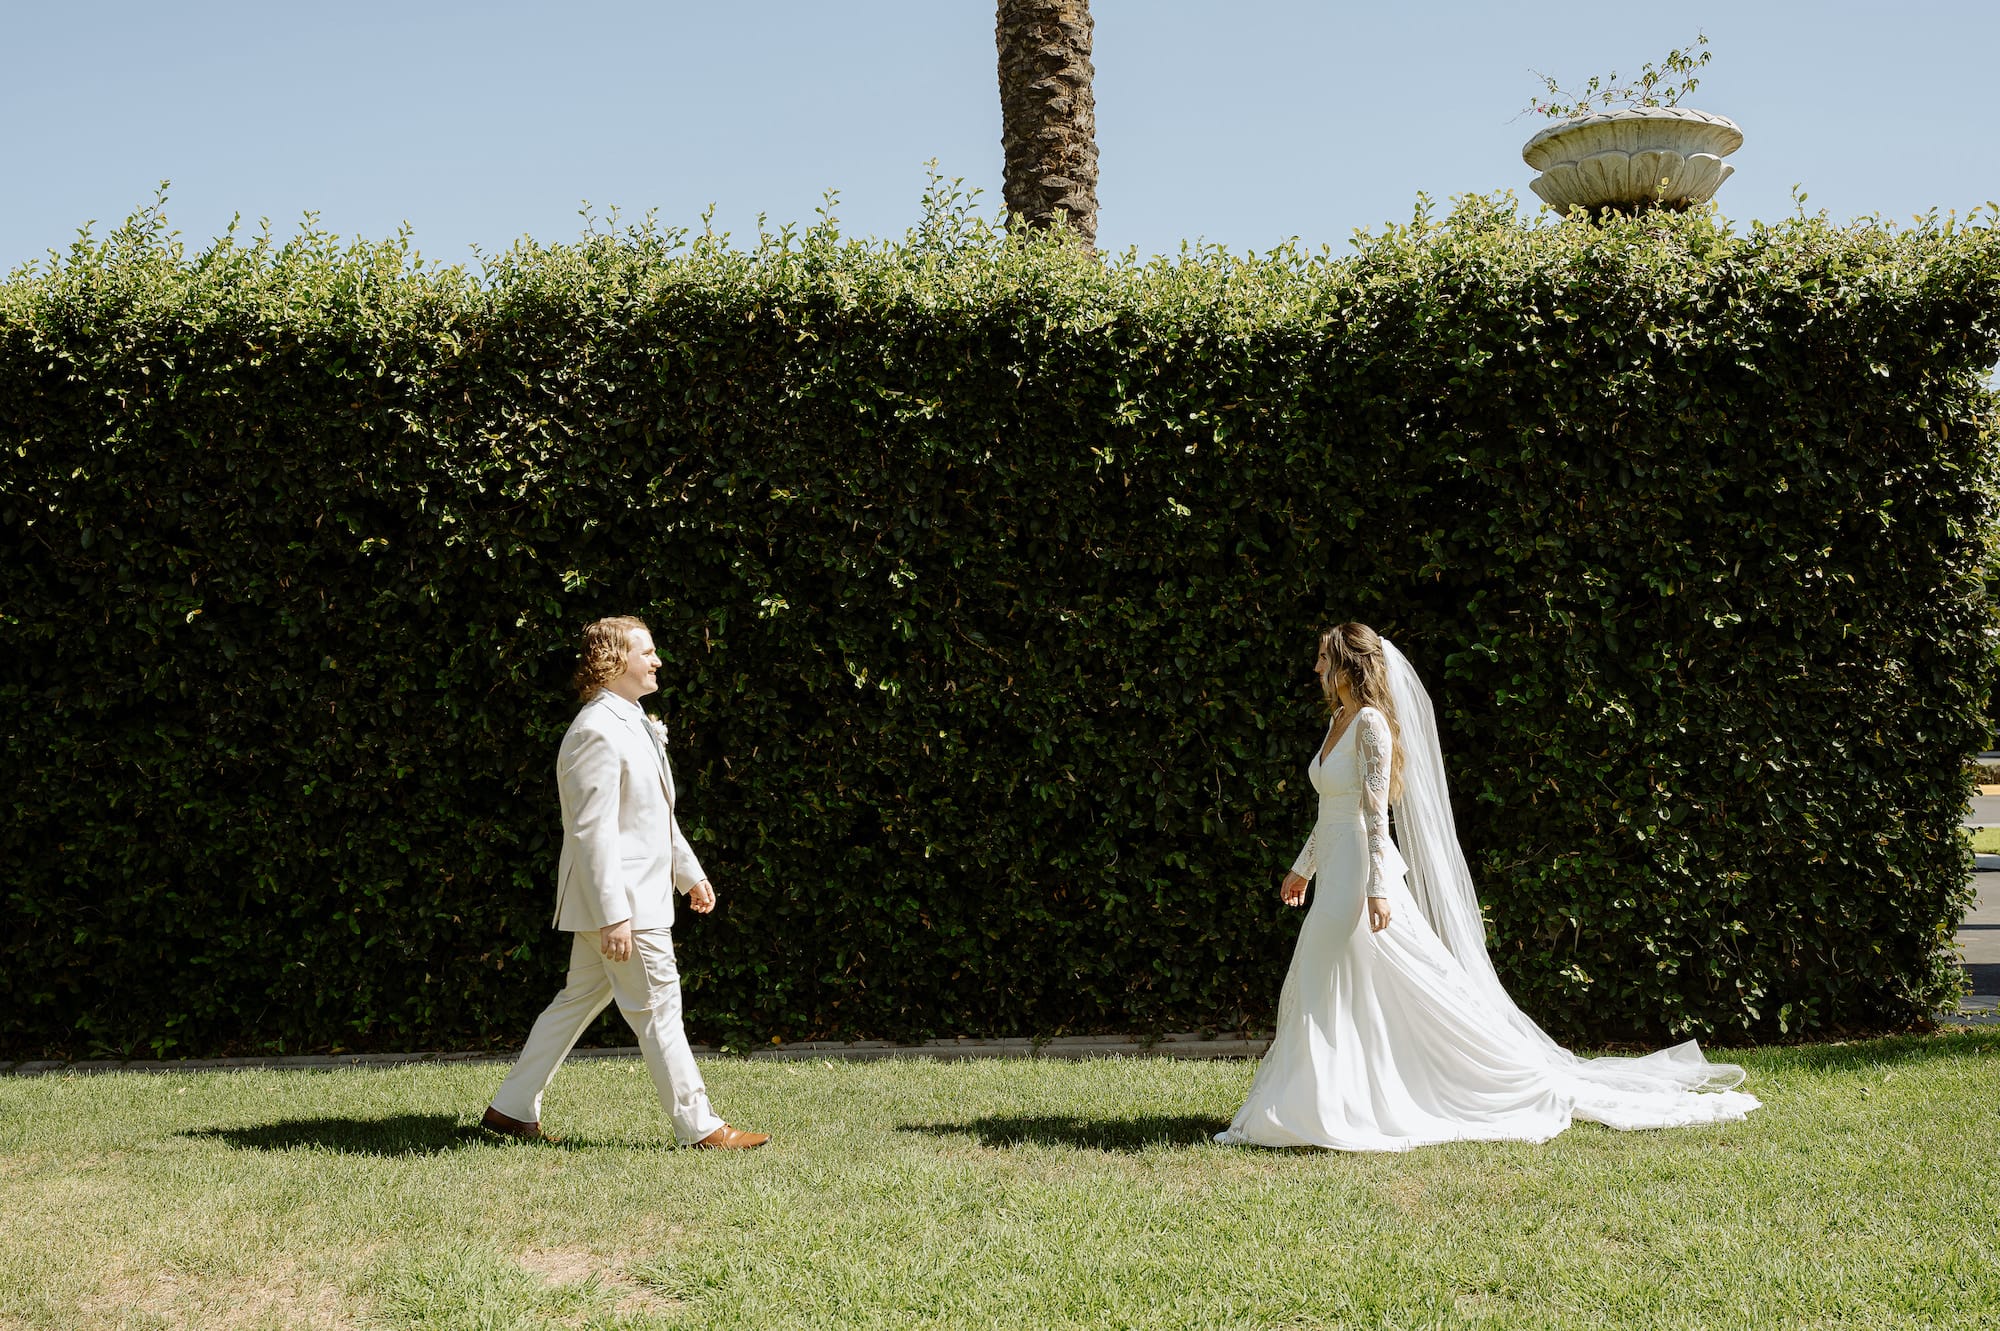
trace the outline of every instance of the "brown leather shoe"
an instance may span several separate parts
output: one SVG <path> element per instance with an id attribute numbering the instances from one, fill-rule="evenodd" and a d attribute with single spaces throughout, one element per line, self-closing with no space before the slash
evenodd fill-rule
<path id="1" fill-rule="evenodd" d="M 497 1134 L 522 1140 L 555 1143 L 557 1139 L 549 1136 L 542 1131 L 538 1122 L 526 1122 L 514 1119 L 489 1106 L 484 1113 L 481 1124 L 482 1128 Z"/>
<path id="2" fill-rule="evenodd" d="M 743 1131 L 735 1129 L 725 1124 L 694 1144 L 697 1148 L 732 1150 L 748 1150 L 763 1146 L 770 1139 L 768 1134 Z"/>

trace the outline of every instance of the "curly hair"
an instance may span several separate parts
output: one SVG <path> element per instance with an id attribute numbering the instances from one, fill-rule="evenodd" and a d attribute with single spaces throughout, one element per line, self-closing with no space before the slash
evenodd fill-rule
<path id="1" fill-rule="evenodd" d="M 599 619 L 585 626 L 581 635 L 578 663 L 571 681 L 579 699 L 586 701 L 624 672 L 626 655 L 631 649 L 630 635 L 636 631 L 651 632 L 640 619 L 629 616 L 616 616 Z"/>
<path id="2" fill-rule="evenodd" d="M 1324 630 L 1319 642 L 1333 664 L 1325 685 L 1329 706 L 1335 705 L 1334 676 L 1338 675 L 1346 679 L 1357 701 L 1357 707 L 1365 706 L 1377 709 L 1388 720 L 1392 741 L 1390 798 L 1393 803 L 1401 799 L 1404 756 L 1399 724 L 1388 682 L 1387 664 L 1380 637 L 1371 627 L 1357 623 L 1346 623 Z"/>

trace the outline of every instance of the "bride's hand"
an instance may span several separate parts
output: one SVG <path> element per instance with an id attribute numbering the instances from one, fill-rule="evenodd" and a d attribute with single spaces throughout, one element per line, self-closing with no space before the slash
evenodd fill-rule
<path id="1" fill-rule="evenodd" d="M 1296 907 L 1302 904 L 1308 884 L 1306 879 L 1294 873 L 1288 873 L 1284 879 L 1280 891 L 1281 900 L 1287 907 Z"/>
<path id="2" fill-rule="evenodd" d="M 1366 902 L 1371 932 L 1380 932 L 1391 923 L 1391 911 L 1387 898 L 1369 897 Z"/>

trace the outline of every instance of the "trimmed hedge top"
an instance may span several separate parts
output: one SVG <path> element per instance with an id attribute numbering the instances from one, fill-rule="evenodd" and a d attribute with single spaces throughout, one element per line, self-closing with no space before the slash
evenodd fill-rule
<path id="1" fill-rule="evenodd" d="M 1984 582 L 1995 485 L 1990 369 L 2000 356 L 2000 243 L 1993 225 L 1839 226 L 1815 217 L 1733 233 L 1703 214 L 1583 224 L 1525 221 L 1495 198 L 1356 239 L 1354 251 L 1091 262 L 1055 242 L 1001 237 L 943 189 L 902 244 L 844 241 L 830 223 L 742 247 L 650 226 L 509 251 L 479 274 L 421 264 L 406 245 L 224 240 L 190 255 L 154 211 L 0 287 L 0 854 L 13 929 L 0 936 L 0 1051 L 184 1053 L 512 1043 L 544 1000 L 561 951 L 546 935 L 559 826 L 552 772 L 576 627 L 602 613 L 646 616 L 669 664 L 653 708 L 669 722 L 685 817 L 723 906 L 678 931 L 696 1036 L 730 1041 L 1257 1026 L 1268 1022 L 1294 927 L 1272 890 L 1313 815 L 1303 770 L 1321 723 L 1309 668 L 1319 626 L 1361 618 L 1394 637 L 1428 677 L 1502 975 L 1533 1014 L 1571 1039 L 1779 1035 L 1917 1022 L 1956 990 L 1949 936 L 1966 903 L 1965 755 L 1985 745 L 1996 626 Z"/>

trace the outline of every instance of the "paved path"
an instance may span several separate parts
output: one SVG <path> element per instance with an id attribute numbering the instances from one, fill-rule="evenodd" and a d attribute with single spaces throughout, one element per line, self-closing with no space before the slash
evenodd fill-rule
<path id="1" fill-rule="evenodd" d="M 1961 948 L 1973 996 L 1963 1008 L 1983 1015 L 1988 1020 L 2000 1019 L 2000 856 L 1980 855 L 1973 882 L 1978 896 L 1959 928 L 1955 939 Z M 1975 796 L 1964 822 L 1967 827 L 2000 826 L 2000 796 Z"/>
<path id="2" fill-rule="evenodd" d="M 2000 871 L 1983 871 L 1976 874 L 1974 882 L 1979 895 L 1959 928 L 1956 939 L 1963 952 L 1965 964 L 1975 994 L 2000 998 Z"/>

